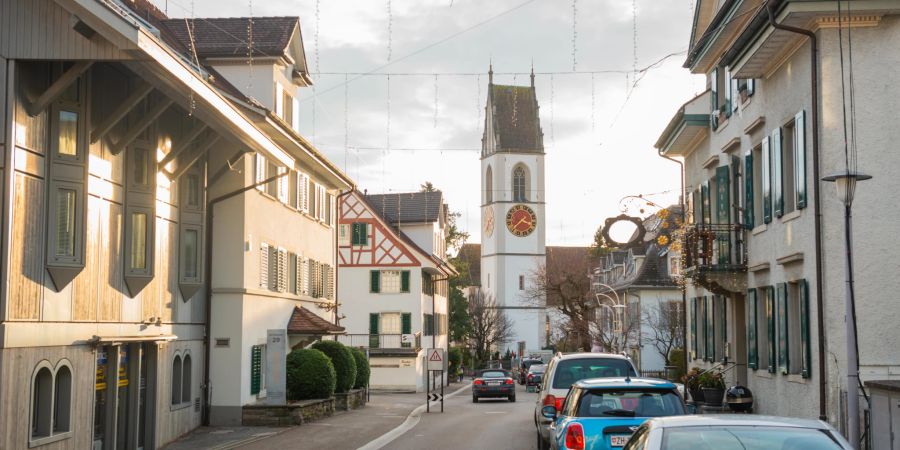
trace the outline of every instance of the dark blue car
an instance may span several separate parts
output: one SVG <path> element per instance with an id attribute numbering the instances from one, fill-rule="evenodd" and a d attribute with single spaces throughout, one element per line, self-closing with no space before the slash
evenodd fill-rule
<path id="1" fill-rule="evenodd" d="M 611 450 L 623 448 L 635 430 L 648 418 L 681 415 L 686 414 L 683 402 L 674 383 L 662 380 L 642 378 L 600 378 L 581 380 L 572 386 L 559 412 L 553 405 L 542 408 L 542 414 L 552 421 L 550 426 L 551 448 L 571 450 Z"/>

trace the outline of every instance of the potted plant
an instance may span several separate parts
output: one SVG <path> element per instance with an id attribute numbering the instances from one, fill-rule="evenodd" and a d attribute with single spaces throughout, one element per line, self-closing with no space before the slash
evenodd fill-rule
<path id="1" fill-rule="evenodd" d="M 702 403 L 704 400 L 703 394 L 699 382 L 699 377 L 702 370 L 698 367 L 692 367 L 686 374 L 682 376 L 681 380 L 685 387 L 688 391 L 694 403 Z"/>
<path id="2" fill-rule="evenodd" d="M 706 372 L 698 377 L 700 386 L 703 393 L 704 402 L 708 405 L 715 406 L 721 406 L 725 389 L 724 378 L 722 374 L 718 372 Z"/>

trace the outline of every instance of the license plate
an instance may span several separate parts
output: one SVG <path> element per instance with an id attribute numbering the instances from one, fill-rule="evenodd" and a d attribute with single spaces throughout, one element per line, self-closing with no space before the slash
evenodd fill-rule
<path id="1" fill-rule="evenodd" d="M 630 439 L 631 435 L 614 435 L 610 437 L 611 440 L 610 445 L 613 447 L 624 447 Z"/>
<path id="2" fill-rule="evenodd" d="M 503 383 L 500 381 L 488 381 L 487 384 L 490 385 L 499 385 Z"/>

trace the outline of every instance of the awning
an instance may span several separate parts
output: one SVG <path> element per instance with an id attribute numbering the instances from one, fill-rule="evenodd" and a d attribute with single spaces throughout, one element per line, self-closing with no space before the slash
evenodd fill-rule
<path id="1" fill-rule="evenodd" d="M 658 139 L 655 145 L 660 154 L 670 156 L 685 156 L 700 142 L 707 136 L 710 126 L 710 91 L 708 90 L 684 104 L 670 121 L 666 128 Z"/>
<path id="2" fill-rule="evenodd" d="M 87 341 L 92 344 L 113 344 L 131 342 L 167 342 L 176 340 L 178 337 L 175 335 L 168 334 L 164 335 L 149 335 L 127 336 L 94 336 Z"/>
<path id="3" fill-rule="evenodd" d="M 345 328 L 336 325 L 324 319 L 303 307 L 296 306 L 293 311 L 287 326 L 287 331 L 288 335 L 310 335 L 315 336 L 341 334 L 345 334 Z"/>

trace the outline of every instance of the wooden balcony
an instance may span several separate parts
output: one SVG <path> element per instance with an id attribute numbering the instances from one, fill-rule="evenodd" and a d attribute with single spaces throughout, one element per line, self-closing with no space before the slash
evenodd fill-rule
<path id="1" fill-rule="evenodd" d="M 725 295 L 736 292 L 742 292 L 746 287 L 747 260 L 746 255 L 746 230 L 740 224 L 698 224 L 688 229 L 684 237 L 684 275 L 711 291 Z"/>

